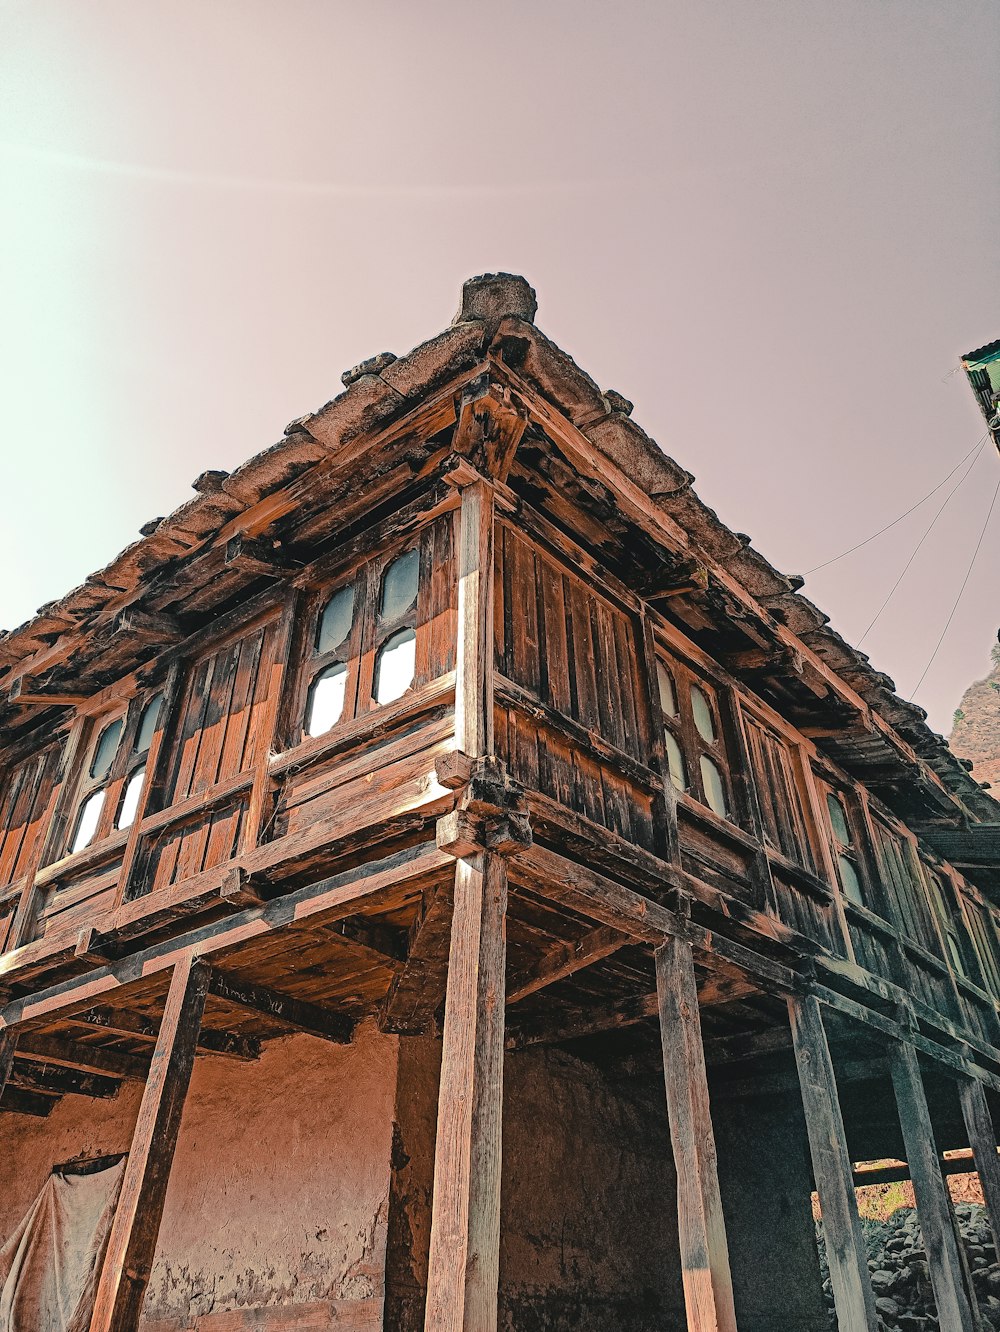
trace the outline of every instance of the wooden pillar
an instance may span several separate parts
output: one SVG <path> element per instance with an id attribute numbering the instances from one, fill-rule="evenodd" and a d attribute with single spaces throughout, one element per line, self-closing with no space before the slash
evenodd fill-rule
<path id="1" fill-rule="evenodd" d="M 997 1136 L 982 1082 L 969 1078 L 960 1083 L 959 1090 L 962 1112 L 995 1239 L 1000 1238 L 1000 1157 L 997 1152 Z"/>
<path id="2" fill-rule="evenodd" d="M 506 862 L 499 854 L 483 851 L 457 861 L 439 1094 L 426 1315 L 426 1332 L 496 1332 L 498 1299 L 505 986 L 505 919 L 507 888 Z"/>
<path id="3" fill-rule="evenodd" d="M 175 965 L 139 1111 L 95 1301 L 89 1332 L 136 1332 L 150 1272 L 184 1103 L 193 1066 L 211 972 L 206 962 L 187 958 Z"/>
<path id="4" fill-rule="evenodd" d="M 690 944 L 672 936 L 655 952 L 657 989 L 669 1129 L 677 1178 L 677 1198 L 681 1267 L 689 1332 L 737 1332 L 727 1239 L 720 1195 L 714 1133 L 712 1126 L 694 966 Z"/>
<path id="5" fill-rule="evenodd" d="M 467 484 L 461 484 L 460 532 L 458 550 L 458 615 L 456 671 L 456 747 L 471 758 L 492 755 L 494 744 L 493 694 L 493 561 L 494 515 L 493 491 L 488 482 L 477 477 Z"/>
<path id="6" fill-rule="evenodd" d="M 839 1326 L 844 1329 L 875 1332 L 878 1322 L 853 1182 L 853 1174 L 833 1066 L 818 999 L 811 995 L 788 998 L 793 1043 L 813 1167 L 813 1173 L 821 1208 L 829 1271 Z"/>
<path id="7" fill-rule="evenodd" d="M 9 1030 L 2 1030 L 0 1034 L 0 1096 L 2 1094 L 12 1069 L 17 1038 L 16 1032 Z"/>
<path id="8" fill-rule="evenodd" d="M 922 1235 L 941 1328 L 947 1332 L 974 1332 L 976 1323 L 963 1280 L 963 1266 L 953 1223 L 951 1202 L 942 1172 L 915 1048 L 907 1042 L 899 1042 L 893 1051 L 891 1063 L 892 1077 L 907 1160 L 914 1189 L 918 1219 Z"/>

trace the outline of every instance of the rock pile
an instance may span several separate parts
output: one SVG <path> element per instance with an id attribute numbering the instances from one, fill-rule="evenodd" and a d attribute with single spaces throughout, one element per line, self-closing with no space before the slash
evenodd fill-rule
<path id="1" fill-rule="evenodd" d="M 938 1324 L 926 1257 L 915 1211 L 904 1208 L 885 1223 L 869 1221 L 863 1222 L 869 1257 L 868 1262 L 881 1327 L 887 1332 L 936 1332 Z M 982 1319 L 982 1332 L 1000 1332 L 1000 1265 L 992 1231 L 984 1207 L 957 1203 L 955 1211 Z M 830 1313 L 831 1328 L 837 1328 L 822 1232 L 822 1223 L 817 1221 L 817 1237 L 824 1293 Z"/>

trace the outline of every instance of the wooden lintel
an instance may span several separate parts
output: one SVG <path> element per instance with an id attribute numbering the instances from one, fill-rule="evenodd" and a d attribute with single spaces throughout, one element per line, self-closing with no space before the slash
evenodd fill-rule
<path id="1" fill-rule="evenodd" d="M 608 957 L 632 942 L 629 937 L 607 926 L 599 926 L 572 943 L 561 942 L 551 947 L 531 969 L 509 978 L 506 1003 L 513 1004 Z"/>
<path id="2" fill-rule="evenodd" d="M 351 1040 L 355 1025 L 352 1019 L 313 1003 L 244 980 L 229 973 L 212 970 L 209 988 L 212 995 L 234 1005 L 253 1010 L 295 1029 L 337 1044 L 347 1044 Z"/>
<path id="3" fill-rule="evenodd" d="M 135 1332 L 151 1269 L 183 1108 L 193 1067 L 209 984 L 209 967 L 203 961 L 186 957 L 175 966 L 139 1111 L 95 1298 L 89 1332 Z"/>
<path id="4" fill-rule="evenodd" d="M 453 905 L 453 888 L 451 884 L 441 886 L 426 896 L 411 930 L 406 961 L 393 980 L 379 1015 L 380 1030 L 397 1034 L 417 1034 L 425 1032 L 445 999 L 449 945 Z"/>

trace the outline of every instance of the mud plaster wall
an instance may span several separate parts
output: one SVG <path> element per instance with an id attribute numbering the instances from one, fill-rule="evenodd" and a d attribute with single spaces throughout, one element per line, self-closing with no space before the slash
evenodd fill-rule
<path id="1" fill-rule="evenodd" d="M 811 1207 L 812 1181 L 805 1124 L 799 1098 L 756 1098 L 737 1101 L 716 1098 L 712 1105 L 724 1215 L 726 1222 L 739 1332 L 829 1332 L 829 1321 L 824 1306 Z"/>
<path id="2" fill-rule="evenodd" d="M 671 1332 L 685 1327 L 677 1250 L 676 1187 L 663 1098 L 654 1085 L 610 1081 L 594 1066 L 554 1051 L 514 1053 L 506 1062 L 501 1250 L 501 1326 L 508 1332 L 618 1329 L 622 1332 Z"/>
<path id="3" fill-rule="evenodd" d="M 198 1059 L 184 1111 L 143 1320 L 188 1328 L 201 1316 L 237 1308 L 315 1302 L 364 1302 L 373 1316 L 371 1327 L 380 1326 L 393 1102 L 396 1074 L 396 1042 L 365 1024 L 347 1048 L 301 1036 L 271 1044 L 258 1062 L 247 1064 L 213 1056 Z M 130 1082 L 113 1101 L 65 1097 L 46 1120 L 5 1114 L 0 1162 L 0 1239 L 11 1234 L 54 1164 L 78 1155 L 127 1151 L 143 1088 Z"/>

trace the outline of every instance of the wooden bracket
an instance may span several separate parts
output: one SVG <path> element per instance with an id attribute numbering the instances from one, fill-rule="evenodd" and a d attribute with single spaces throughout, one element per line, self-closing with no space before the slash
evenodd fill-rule
<path id="1" fill-rule="evenodd" d="M 8 691 L 8 702 L 23 706 L 64 707 L 80 705 L 90 696 L 82 692 L 68 691 L 55 691 L 47 693 L 38 688 L 35 681 L 25 675 L 16 678 Z"/>
<path id="2" fill-rule="evenodd" d="M 301 567 L 299 562 L 292 560 L 285 549 L 259 538 L 236 535 L 227 542 L 224 554 L 224 563 L 227 568 L 235 568 L 244 573 L 277 578 L 284 573 Z"/>
<path id="3" fill-rule="evenodd" d="M 487 369 L 466 385 L 456 404 L 457 421 L 453 438 L 455 452 L 474 461 L 490 477 L 500 481 L 505 481 L 518 446 L 528 423 L 527 409 L 515 401 L 509 388 L 497 381 Z"/>
<path id="4" fill-rule="evenodd" d="M 239 909 L 261 905 L 264 900 L 245 869 L 238 865 L 232 867 L 225 876 L 220 889 L 220 900 L 226 904 Z"/>
<path id="5" fill-rule="evenodd" d="M 183 631 L 174 617 L 168 615 L 147 612 L 136 607 L 130 607 L 123 610 L 113 619 L 111 631 L 113 636 L 131 637 L 166 642 L 177 642 L 183 635 Z"/>
<path id="6" fill-rule="evenodd" d="M 687 593 L 705 592 L 709 585 L 709 572 L 706 566 L 693 559 L 680 561 L 670 569 L 662 568 L 651 574 L 640 584 L 639 592 L 647 601 L 654 602 L 668 599 Z"/>

